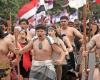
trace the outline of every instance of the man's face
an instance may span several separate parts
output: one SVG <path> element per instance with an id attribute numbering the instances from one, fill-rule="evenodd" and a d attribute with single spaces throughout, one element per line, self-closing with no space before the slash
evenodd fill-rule
<path id="1" fill-rule="evenodd" d="M 21 28 L 23 29 L 27 29 L 28 28 L 28 24 L 27 23 L 23 21 L 23 22 L 20 23 Z"/>
<path id="2" fill-rule="evenodd" d="M 63 26 L 67 26 L 68 24 L 68 20 L 64 19 L 61 19 L 60 21 L 60 25 Z"/>
<path id="3" fill-rule="evenodd" d="M 46 34 L 45 30 L 41 29 L 37 29 L 39 30 L 36 30 L 37 35 L 40 39 L 42 37 Z"/>

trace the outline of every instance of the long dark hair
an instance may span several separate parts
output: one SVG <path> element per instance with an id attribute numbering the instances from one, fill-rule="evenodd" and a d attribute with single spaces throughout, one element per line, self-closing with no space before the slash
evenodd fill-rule
<path id="1" fill-rule="evenodd" d="M 0 39 L 3 39 L 5 37 L 4 33 L 2 29 L 2 26 L 0 26 Z"/>

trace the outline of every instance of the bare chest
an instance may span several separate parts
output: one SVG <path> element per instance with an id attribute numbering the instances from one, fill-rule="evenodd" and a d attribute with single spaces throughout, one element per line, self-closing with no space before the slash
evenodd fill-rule
<path id="1" fill-rule="evenodd" d="M 7 55 L 8 53 L 8 44 L 7 46 L 6 42 L 4 42 L 0 41 L 0 54 L 2 54 Z"/>
<path id="2" fill-rule="evenodd" d="M 33 43 L 34 48 L 34 52 L 37 53 L 46 53 L 51 52 L 51 47 L 48 41 L 46 40 L 45 40 L 41 42 L 38 40 Z"/>
<path id="3" fill-rule="evenodd" d="M 62 30 L 62 34 L 63 32 L 70 40 L 71 42 L 74 38 L 74 34 L 72 30 L 70 29 L 65 29 L 67 30 Z"/>

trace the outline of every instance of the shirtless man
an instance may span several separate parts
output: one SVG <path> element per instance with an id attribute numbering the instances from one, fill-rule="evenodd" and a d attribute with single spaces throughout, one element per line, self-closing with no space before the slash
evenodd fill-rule
<path id="1" fill-rule="evenodd" d="M 82 52 L 84 53 L 82 54 L 86 56 L 88 52 L 89 54 L 90 50 L 91 50 L 95 47 L 96 60 L 96 64 L 93 75 L 93 80 L 100 80 L 100 31 L 99 33 L 93 36 L 89 42 L 88 44 L 87 42 L 87 49 L 86 47 L 87 51 L 86 52 Z"/>
<path id="2" fill-rule="evenodd" d="M 68 37 L 73 47 L 75 48 L 75 45 L 74 40 L 76 36 L 81 40 L 83 37 L 83 36 L 78 30 L 73 27 L 70 27 L 68 24 L 69 20 L 67 16 L 62 16 L 60 19 L 61 35 L 65 34 L 63 35 L 66 35 Z M 71 69 L 75 70 L 75 61 L 73 52 L 70 52 L 69 55 L 70 59 L 66 61 L 68 62 L 68 64 L 63 66 L 63 74 L 62 72 L 63 76 L 62 74 L 62 80 L 65 80 L 63 79 L 65 74 L 66 77 L 66 72 L 64 72 Z"/>
<path id="3" fill-rule="evenodd" d="M 13 44 L 14 41 L 12 36 L 10 34 L 6 36 L 4 36 L 4 34 L 0 26 L 0 80 L 3 80 L 1 79 L 6 80 L 10 80 L 10 70 L 11 72 L 10 65 L 10 61 L 7 55 L 8 55 L 9 51 L 14 52 L 15 49 L 13 48 L 15 48 Z"/>
<path id="4" fill-rule="evenodd" d="M 41 24 L 40 24 L 36 26 L 36 31 L 38 38 L 31 40 L 29 44 L 26 46 L 20 51 L 17 50 L 17 53 L 22 53 L 28 50 L 33 50 L 32 57 L 32 65 L 30 73 L 30 77 L 29 80 L 42 80 L 40 79 L 45 80 L 50 80 L 48 79 L 52 80 L 56 80 L 56 75 L 55 70 L 52 59 L 52 55 L 53 51 L 51 50 L 53 50 L 60 55 L 59 57 L 55 62 L 55 63 L 60 65 L 61 64 L 62 64 L 65 57 L 65 54 L 61 48 L 55 44 L 53 40 L 50 36 L 46 36 L 45 26 L 44 26 Z"/>
<path id="5" fill-rule="evenodd" d="M 61 30 L 62 28 L 61 33 L 66 35 L 66 37 L 67 35 L 72 45 L 74 46 L 74 40 L 75 36 L 80 37 L 78 38 L 83 39 L 83 35 L 75 28 L 73 27 L 69 27 L 68 24 L 68 18 L 65 16 L 63 16 L 60 18 Z"/>

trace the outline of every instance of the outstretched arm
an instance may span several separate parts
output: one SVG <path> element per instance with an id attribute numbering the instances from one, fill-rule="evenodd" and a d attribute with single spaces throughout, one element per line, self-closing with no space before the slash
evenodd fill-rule
<path id="1" fill-rule="evenodd" d="M 33 49 L 33 41 L 31 40 L 25 47 L 20 50 L 20 53 L 23 53 L 32 49 Z"/>

